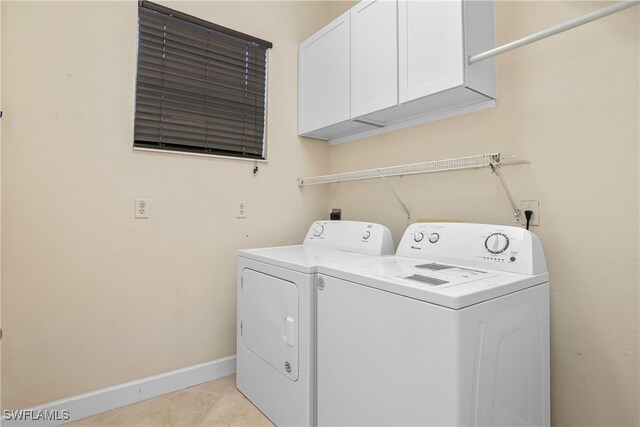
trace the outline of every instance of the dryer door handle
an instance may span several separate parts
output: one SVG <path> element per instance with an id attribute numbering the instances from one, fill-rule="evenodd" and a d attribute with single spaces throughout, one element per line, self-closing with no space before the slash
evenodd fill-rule
<path id="1" fill-rule="evenodd" d="M 284 318 L 284 340 L 287 345 L 293 347 L 295 344 L 295 337 L 294 333 L 295 319 L 289 315 Z"/>

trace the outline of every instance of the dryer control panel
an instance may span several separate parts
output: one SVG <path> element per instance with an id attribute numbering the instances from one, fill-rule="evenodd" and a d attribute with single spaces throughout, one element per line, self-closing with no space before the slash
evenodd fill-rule
<path id="1" fill-rule="evenodd" d="M 392 238 L 390 230 L 381 224 L 353 221 L 316 221 L 311 226 L 303 242 L 304 245 L 316 246 L 373 255 L 393 255 L 394 251 Z"/>
<path id="2" fill-rule="evenodd" d="M 539 274 L 547 271 L 543 250 L 539 240 L 534 234 L 522 228 L 508 226 L 481 224 L 451 223 L 416 223 L 409 226 L 403 236 L 396 255 L 400 256 L 461 265 L 472 266 L 501 271 L 526 274 Z"/>

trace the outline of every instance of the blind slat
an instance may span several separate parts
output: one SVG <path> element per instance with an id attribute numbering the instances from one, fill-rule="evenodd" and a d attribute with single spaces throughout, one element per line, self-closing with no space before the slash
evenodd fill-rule
<path id="1" fill-rule="evenodd" d="M 202 122 L 192 122 L 188 123 L 183 121 L 170 119 L 160 122 L 151 118 L 139 117 L 139 125 L 140 129 L 147 129 L 147 133 L 153 128 L 162 127 L 162 134 L 174 132 L 175 133 L 184 132 L 185 134 L 204 135 L 218 135 L 222 136 L 227 135 L 231 138 L 245 138 L 254 144 L 256 138 L 260 138 L 261 136 L 256 127 L 239 127 L 236 123 L 221 119 L 212 119 L 207 121 L 207 123 Z M 211 129 L 211 124 L 217 124 L 217 127 Z"/>
<path id="2" fill-rule="evenodd" d="M 168 114 L 171 112 L 189 114 L 189 113 L 200 114 L 208 114 L 214 116 L 233 118 L 240 120 L 247 117 L 248 114 L 254 115 L 258 118 L 264 116 L 264 107 L 236 106 L 232 109 L 228 109 L 226 104 L 221 103 L 215 104 L 205 104 L 203 103 L 195 108 L 192 103 L 180 102 L 173 102 L 170 107 L 164 105 L 162 99 L 153 98 L 139 97 L 137 111 L 146 113 L 158 116 L 163 113 Z"/>
<path id="3" fill-rule="evenodd" d="M 142 33 L 139 39 L 139 47 L 145 50 L 168 53 L 177 56 L 189 57 L 198 59 L 203 61 L 208 57 L 212 57 L 219 61 L 242 66 L 247 62 L 258 67 L 264 65 L 264 58 L 254 52 L 253 49 L 246 47 L 241 47 L 240 50 L 230 51 L 228 47 L 223 45 L 219 46 L 211 42 L 200 47 L 188 46 L 165 38 L 163 34 L 157 36 L 153 36 L 148 33 Z"/>
<path id="4" fill-rule="evenodd" d="M 152 132 L 140 132 L 140 138 L 141 142 L 162 146 L 164 144 L 181 144 L 190 147 L 220 148 L 229 149 L 240 146 L 243 152 L 262 153 L 262 148 L 261 144 L 244 143 L 239 145 L 237 140 L 233 140 L 226 137 L 227 136 L 222 137 L 218 135 L 211 135 L 206 138 L 194 138 L 187 136 L 174 134 L 165 136 L 162 141 L 156 141 L 156 135 Z"/>
<path id="5" fill-rule="evenodd" d="M 164 111 L 156 105 L 152 105 L 144 104 L 136 113 L 136 117 L 142 119 L 159 121 L 167 121 L 171 120 L 182 123 L 189 126 L 195 123 L 206 123 L 205 126 L 217 123 L 227 123 L 231 126 L 241 127 L 247 129 L 251 129 L 255 128 L 260 129 L 263 127 L 255 124 L 255 120 L 247 120 L 247 115 L 240 113 L 228 114 L 221 110 L 207 109 L 203 109 L 194 113 L 190 111 L 173 109 L 168 111 Z"/>
<path id="6" fill-rule="evenodd" d="M 173 70 L 169 70 L 159 73 L 145 66 L 140 68 L 139 74 L 140 74 L 139 80 L 143 83 L 151 85 L 156 84 L 161 90 L 168 83 L 177 88 L 184 86 L 185 89 L 192 88 L 199 90 L 203 88 L 209 88 L 223 90 L 230 93 L 237 92 L 241 92 L 244 98 L 247 95 L 262 97 L 264 91 L 265 85 L 261 83 L 253 82 L 248 79 L 230 78 L 224 76 L 212 76 L 204 73 L 200 76 L 194 75 L 181 75 Z"/>
<path id="7" fill-rule="evenodd" d="M 141 134 L 141 138 L 138 143 L 149 145 L 153 145 L 159 148 L 169 145 L 177 146 L 181 145 L 187 148 L 218 149 L 231 150 L 238 149 L 238 144 L 234 141 L 230 141 L 226 138 L 221 138 L 211 137 L 207 140 L 201 139 L 196 140 L 179 137 L 167 138 L 161 142 L 154 141 L 152 133 L 147 136 L 152 139 L 146 140 L 144 134 Z M 240 152 L 245 153 L 260 154 L 262 153 L 262 149 L 261 145 L 255 145 L 245 144 L 240 146 L 241 148 Z"/>

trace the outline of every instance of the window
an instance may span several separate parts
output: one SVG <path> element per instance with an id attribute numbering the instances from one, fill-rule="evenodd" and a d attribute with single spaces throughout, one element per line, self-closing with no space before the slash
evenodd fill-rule
<path id="1" fill-rule="evenodd" d="M 272 43 L 222 27 L 150 2 L 139 2 L 139 26 L 134 147 L 258 159 L 265 159 L 267 49 L 272 47 Z"/>

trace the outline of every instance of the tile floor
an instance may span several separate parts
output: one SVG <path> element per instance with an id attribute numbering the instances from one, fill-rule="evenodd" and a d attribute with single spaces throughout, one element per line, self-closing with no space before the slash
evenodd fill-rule
<path id="1" fill-rule="evenodd" d="M 86 426 L 220 426 L 272 426 L 274 425 L 235 388 L 235 374 L 222 378 L 111 411 L 77 421 L 66 425 L 75 427 Z"/>

